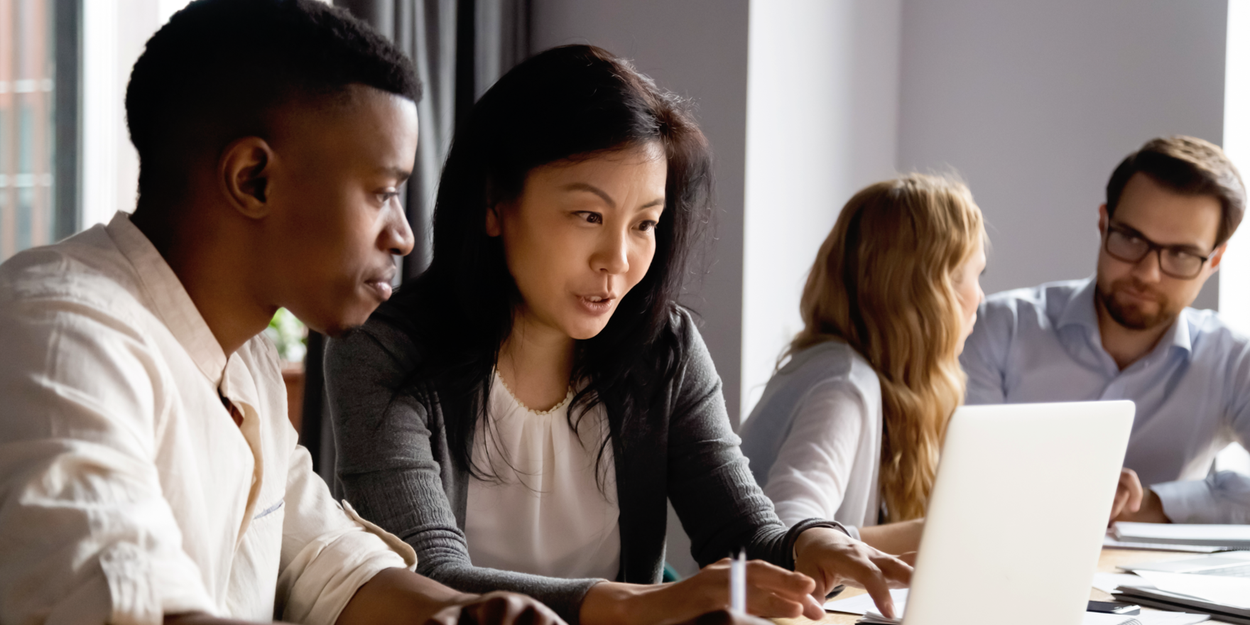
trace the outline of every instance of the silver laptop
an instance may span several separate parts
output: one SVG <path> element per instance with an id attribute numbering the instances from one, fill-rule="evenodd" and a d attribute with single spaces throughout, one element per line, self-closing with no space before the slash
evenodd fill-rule
<path id="1" fill-rule="evenodd" d="M 1130 401 L 960 407 L 953 416 L 945 441 L 903 620 L 904 625 L 999 625 L 1076 625 L 1082 623 L 1136 409 Z"/>

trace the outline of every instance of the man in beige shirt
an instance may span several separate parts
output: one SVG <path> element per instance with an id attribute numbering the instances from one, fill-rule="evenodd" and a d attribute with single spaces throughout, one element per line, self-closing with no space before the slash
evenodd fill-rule
<path id="1" fill-rule="evenodd" d="M 142 166 L 137 209 L 57 244 L 17 254 L 0 269 L 0 623 L 188 623 L 283 619 L 302 623 L 479 622 L 559 623 L 545 607 L 517 594 L 480 597 L 456 592 L 411 571 L 417 561 L 410 547 L 333 500 L 286 418 L 286 398 L 274 346 L 259 335 L 278 307 L 286 307 L 315 329 L 331 333 L 361 323 L 390 292 L 394 256 L 409 253 L 414 240 L 397 197 L 416 155 L 418 85 L 408 61 L 382 38 L 343 13 L 311 0 L 200 0 L 178 14 L 149 41 L 133 72 L 127 94 L 128 121 Z"/>

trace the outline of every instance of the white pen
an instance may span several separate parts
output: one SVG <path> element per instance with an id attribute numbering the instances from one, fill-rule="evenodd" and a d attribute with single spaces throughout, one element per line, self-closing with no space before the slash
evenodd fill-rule
<path id="1" fill-rule="evenodd" d="M 737 557 L 731 559 L 730 568 L 730 607 L 733 612 L 746 614 L 746 569 L 745 550 L 740 550 Z"/>

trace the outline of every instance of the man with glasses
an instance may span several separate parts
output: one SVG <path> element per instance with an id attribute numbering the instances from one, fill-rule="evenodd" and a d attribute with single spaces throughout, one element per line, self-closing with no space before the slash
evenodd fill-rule
<path id="1" fill-rule="evenodd" d="M 1228 472 L 1210 473 L 1215 454 L 1231 442 L 1250 443 L 1250 339 L 1229 329 L 1213 311 L 1189 308 L 1206 281 L 1217 271 L 1228 240 L 1244 216 L 1245 188 L 1238 172 L 1219 147 L 1200 139 L 1182 136 L 1153 139 L 1122 161 L 1107 184 L 1106 203 L 1099 208 L 1100 249 L 1095 277 L 1005 292 L 988 297 L 979 310 L 979 319 L 960 359 L 968 375 L 967 404 L 1017 403 L 1128 399 L 1136 402 L 1136 419 L 1112 516 L 1114 520 L 1191 523 L 1250 523 L 1250 477 Z"/>

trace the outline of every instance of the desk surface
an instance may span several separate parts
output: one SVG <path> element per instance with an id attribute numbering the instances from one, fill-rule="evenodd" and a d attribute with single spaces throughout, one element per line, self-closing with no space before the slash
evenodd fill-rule
<path id="1" fill-rule="evenodd" d="M 1200 554 L 1156 551 L 1136 550 L 1104 549 L 1101 553 L 1097 571 L 1102 572 L 1117 572 L 1117 565 L 1156 560 L 1163 560 L 1200 557 Z M 806 618 L 790 619 L 773 619 L 779 625 L 810 625 L 816 622 L 820 625 L 833 625 L 854 624 L 860 617 L 856 615 L 827 613 L 820 621 L 812 621 Z M 1091 588 L 1090 599 L 1108 600 L 1110 596 L 1101 591 Z M 837 598 L 851 597 L 863 593 L 863 589 L 849 589 Z"/>

